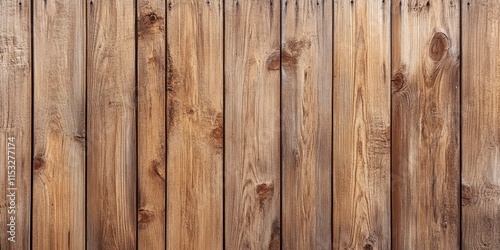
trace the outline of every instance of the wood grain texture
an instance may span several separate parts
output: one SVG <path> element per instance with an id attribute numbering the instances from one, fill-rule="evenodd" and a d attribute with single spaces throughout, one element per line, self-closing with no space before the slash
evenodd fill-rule
<path id="1" fill-rule="evenodd" d="M 168 31 L 167 48 L 167 94 L 167 144 L 168 150 L 167 169 L 167 249 L 222 249 L 223 243 L 223 115 L 223 2 L 219 0 L 205 1 L 173 0 L 168 3 L 167 26 Z"/>
<path id="2" fill-rule="evenodd" d="M 225 186 L 225 249 L 280 249 L 280 71 L 280 4 L 273 1 L 244 1 L 234 0 L 225 2 L 225 66 L 224 70 L 225 80 Z"/>
<path id="3" fill-rule="evenodd" d="M 500 249 L 500 108 L 500 2 L 492 0 L 481 0 L 479 1 L 462 1 L 462 53 L 463 57 L 462 74 L 462 194 L 462 249 Z"/>
<path id="4" fill-rule="evenodd" d="M 460 40 L 459 26 L 460 10 L 459 0 L 444 1 L 404 0 L 400 2 L 393 0 L 392 59 L 392 213 L 392 239 L 394 249 L 459 249 L 460 236 L 459 231 L 459 182 L 460 178 L 459 151 L 459 97 L 460 74 L 459 70 Z"/>
<path id="5" fill-rule="evenodd" d="M 33 249 L 85 249 L 85 107 L 86 61 L 85 48 L 86 44 L 85 1 L 71 1 L 55 0 L 46 2 L 37 1 L 33 2 L 34 70 L 34 134 L 33 185 Z"/>
<path id="6" fill-rule="evenodd" d="M 334 213 L 333 217 L 334 249 L 390 249 L 391 244 L 390 205 L 390 44 L 390 1 L 362 1 L 336 0 L 334 6 L 334 89 L 333 93 L 334 105 L 334 144 L 333 148 L 334 170 Z"/>
<path id="7" fill-rule="evenodd" d="M 281 112 L 282 130 L 282 180 L 283 203 L 282 207 L 283 225 L 282 249 L 332 249 L 332 209 L 331 205 L 332 193 L 332 84 L 333 56 L 332 26 L 333 22 L 332 1 L 323 1 L 309 0 L 303 1 L 295 0 L 291 1 L 282 0 L 282 42 L 281 62 L 282 78 L 281 82 L 282 90 Z"/>
<path id="8" fill-rule="evenodd" d="M 118 249 L 123 250 L 136 248 L 136 174 L 137 170 L 136 155 L 136 119 L 135 42 L 135 10 L 133 1 L 121 1 L 115 0 L 107 1 L 87 0 L 87 15 L 88 44 L 87 93 L 88 97 L 87 108 L 88 135 L 87 150 L 87 248 L 92 249 Z"/>
<path id="9" fill-rule="evenodd" d="M 0 237 L 0 249 L 30 249 L 30 243 L 31 169 L 31 123 L 32 119 L 31 112 L 32 99 L 31 64 L 31 12 L 30 3 L 26 1 L 0 1 L 0 134 Z M 7 225 L 10 221 L 10 216 L 15 216 L 15 242 L 8 241 L 10 234 L 6 233 L 11 229 Z M 8 213 L 12 209 L 8 195 L 12 193 L 8 188 L 17 188 L 15 196 L 15 213 Z M 12 187 L 7 179 L 13 175 L 12 170 L 15 170 L 15 182 Z M 14 164 L 15 160 L 15 169 L 7 167 Z M 11 142 L 8 138 L 14 138 Z"/>
<path id="10" fill-rule="evenodd" d="M 166 153 L 166 131 L 165 127 L 166 113 L 165 103 L 166 99 L 166 53 L 165 49 L 166 33 L 165 1 L 155 0 L 138 0 L 137 19 L 138 30 L 137 34 L 138 100 L 138 208 L 138 232 L 137 239 L 138 249 L 165 249 L 165 175 Z"/>

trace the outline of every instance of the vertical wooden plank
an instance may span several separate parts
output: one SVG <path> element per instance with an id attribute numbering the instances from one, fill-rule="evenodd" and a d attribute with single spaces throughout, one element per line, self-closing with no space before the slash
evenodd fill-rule
<path id="1" fill-rule="evenodd" d="M 167 162 L 167 249 L 221 249 L 223 245 L 223 180 L 222 175 L 223 165 L 223 51 L 223 0 L 204 1 L 172 0 L 168 2 L 167 27 L 168 31 L 167 40 L 167 137 L 168 156 Z"/>
<path id="2" fill-rule="evenodd" d="M 462 165 L 462 249 L 500 249 L 500 91 L 500 1 L 490 0 L 470 1 L 464 0 L 462 4 L 462 51 L 463 55 L 462 80 Z"/>
<path id="3" fill-rule="evenodd" d="M 332 202 L 331 184 L 332 170 L 332 74 L 333 67 L 332 54 L 333 49 L 332 32 L 332 1 L 323 1 L 309 0 L 303 1 L 295 0 L 291 1 L 282 0 L 282 51 L 281 56 L 282 84 L 282 103 L 281 107 L 282 117 L 282 180 L 283 204 L 282 208 L 283 224 L 283 249 L 332 249 L 332 244 Z"/>
<path id="4" fill-rule="evenodd" d="M 280 71 L 280 4 L 274 1 L 234 1 L 225 1 L 225 110 L 226 145 L 225 156 L 225 249 L 279 249 L 280 245 Z"/>
<path id="5" fill-rule="evenodd" d="M 87 80 L 87 120 L 88 124 L 87 161 L 87 248 L 92 249 L 136 249 L 136 240 L 136 137 L 135 40 L 135 16 L 134 1 L 123 1 L 115 0 L 107 1 L 87 0 L 88 57 Z"/>
<path id="6" fill-rule="evenodd" d="M 336 0 L 334 6 L 334 118 L 334 223 L 334 249 L 391 249 L 390 202 L 390 38 L 390 1 L 362 1 Z"/>
<path id="7" fill-rule="evenodd" d="M 31 110 L 32 96 L 31 73 L 31 31 L 30 27 L 31 19 L 31 10 L 29 1 L 0 1 L 0 137 L 0 228 L 0 249 L 30 249 L 30 243 L 31 155 Z"/>
<path id="8" fill-rule="evenodd" d="M 459 29 L 460 7 L 458 0 L 445 1 L 409 0 L 393 1 L 392 59 L 392 179 L 393 249 L 459 249 L 459 182 L 460 178 L 459 153 L 459 79 L 460 33 Z"/>
<path id="9" fill-rule="evenodd" d="M 155 0 L 138 0 L 137 19 L 138 30 L 137 34 L 138 91 L 138 181 L 138 249 L 165 249 L 165 165 L 166 161 L 165 102 L 166 89 L 165 84 L 166 71 L 165 42 L 165 1 Z"/>
<path id="10" fill-rule="evenodd" d="M 84 249 L 85 245 L 85 71 L 86 64 L 85 57 L 85 1 L 73 1 L 54 0 L 46 2 L 34 1 L 33 31 L 34 41 L 34 144 L 33 177 L 33 249 Z"/>

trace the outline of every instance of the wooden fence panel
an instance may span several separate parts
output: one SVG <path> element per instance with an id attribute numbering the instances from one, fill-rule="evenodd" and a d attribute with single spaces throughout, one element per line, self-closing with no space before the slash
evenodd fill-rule
<path id="1" fill-rule="evenodd" d="M 0 1 L 0 249 L 405 249 L 500 249 L 500 176 L 498 168 L 500 149 L 500 3 L 494 0 L 379 0 L 277 0 L 261 1 L 119 0 L 35 1 Z"/>
<path id="2" fill-rule="evenodd" d="M 392 168 L 392 249 L 459 249 L 460 236 L 459 193 L 460 167 L 459 156 L 460 82 L 459 64 L 460 60 L 460 5 L 458 0 L 444 1 L 416 1 L 404 0 L 400 2 L 393 0 L 392 17 Z"/>
<path id="3" fill-rule="evenodd" d="M 462 53 L 463 57 L 462 72 L 462 205 L 462 249 L 500 249 L 500 26 L 500 2 L 493 0 L 470 1 L 464 0 L 462 4 Z"/>
<path id="4" fill-rule="evenodd" d="M 334 205 L 333 227 L 334 235 L 334 249 L 390 249 L 391 242 L 390 233 L 390 82 L 390 1 L 360 1 L 338 0 L 334 6 L 334 92 L 333 96 L 334 120 L 334 195 L 333 199 Z"/>

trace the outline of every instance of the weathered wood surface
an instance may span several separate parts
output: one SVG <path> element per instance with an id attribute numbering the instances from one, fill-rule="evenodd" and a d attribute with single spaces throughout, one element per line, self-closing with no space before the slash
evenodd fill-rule
<path id="1" fill-rule="evenodd" d="M 332 1 L 317 2 L 316 0 L 294 1 L 282 0 L 282 19 L 281 70 L 282 74 L 281 87 L 282 169 L 282 194 L 283 198 L 282 211 L 283 236 L 282 249 L 331 249 L 332 239 L 332 202 L 332 96 L 332 72 L 333 68 L 332 53 Z"/>
<path id="2" fill-rule="evenodd" d="M 334 84 L 333 104 L 334 134 L 333 159 L 334 179 L 333 214 L 334 249 L 390 249 L 391 244 L 390 205 L 390 49 L 390 1 L 359 1 L 339 0 L 334 3 Z"/>
<path id="3" fill-rule="evenodd" d="M 85 130 L 86 50 L 86 14 L 84 1 L 71 1 L 55 0 L 46 2 L 34 1 L 33 6 L 34 90 L 34 121 L 33 198 L 33 232 L 32 243 L 33 249 L 85 249 Z"/>
<path id="4" fill-rule="evenodd" d="M 167 167 L 167 249 L 222 249 L 223 244 L 223 95 L 223 0 L 204 1 L 172 0 L 168 3 L 167 26 L 168 33 L 167 46 L 167 137 L 168 152 Z"/>
<path id="5" fill-rule="evenodd" d="M 32 97 L 32 73 L 31 57 L 32 53 L 31 38 L 31 7 L 28 1 L 0 1 L 0 135 L 0 249 L 30 249 L 30 243 L 31 171 L 32 117 L 31 113 Z M 15 216 L 15 242 L 9 241 L 10 221 L 11 216 Z M 15 191 L 15 210 L 11 205 L 9 196 Z M 14 176 L 15 169 L 15 181 L 11 186 L 8 179 Z M 17 190 L 11 190 L 7 188 L 17 188 Z M 16 213 L 8 213 L 14 209 Z M 15 165 L 15 168 L 9 167 Z"/>
<path id="6" fill-rule="evenodd" d="M 136 175 L 137 171 L 136 154 L 136 107 L 135 10 L 133 1 L 123 1 L 115 0 L 109 1 L 87 0 L 87 67 L 87 139 L 87 249 L 136 249 L 136 243 L 137 209 L 136 198 Z"/>
<path id="7" fill-rule="evenodd" d="M 460 165 L 459 159 L 460 115 L 460 5 L 458 0 L 444 1 L 414 1 L 392 1 L 392 152 L 391 156 L 392 166 L 392 248 L 397 249 L 459 249 L 460 235 L 459 195 Z"/>
<path id="8" fill-rule="evenodd" d="M 0 249 L 54 249 L 460 249 L 500 249 L 500 180 L 498 166 L 500 151 L 500 3 L 493 0 L 378 0 L 310 0 L 228 1 L 152 0 L 118 1 L 81 0 L 69 2 L 60 0 L 32 1 L 0 1 L 0 207 Z M 9 200 L 9 165 L 15 152 L 16 167 L 16 243 L 8 242 Z"/>
<path id="9" fill-rule="evenodd" d="M 464 0 L 462 6 L 462 130 L 462 249 L 500 249 L 500 26 L 500 2 L 493 0 L 470 1 Z"/>
<path id="10" fill-rule="evenodd" d="M 224 70 L 225 84 L 225 174 L 225 243 L 226 249 L 279 249 L 280 243 L 280 105 L 280 4 L 270 1 L 235 1 L 225 1 L 225 66 Z"/>
<path id="11" fill-rule="evenodd" d="M 165 249 L 165 222 L 165 195 L 166 151 L 166 131 L 165 127 L 166 117 L 166 53 L 165 49 L 166 37 L 166 30 L 165 1 L 157 0 L 137 0 L 137 62 L 138 112 L 137 116 L 138 130 L 137 140 L 138 154 L 138 195 L 137 228 L 138 232 L 137 239 L 138 249 L 152 250 L 159 249 Z"/>

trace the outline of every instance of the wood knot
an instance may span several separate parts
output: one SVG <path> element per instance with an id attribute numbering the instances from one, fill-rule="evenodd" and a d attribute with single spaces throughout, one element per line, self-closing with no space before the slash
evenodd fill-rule
<path id="1" fill-rule="evenodd" d="M 470 204 L 472 199 L 472 190 L 470 186 L 462 184 L 461 200 L 462 206 L 466 206 Z"/>
<path id="2" fill-rule="evenodd" d="M 261 183 L 257 185 L 256 190 L 257 194 L 262 197 L 268 195 L 268 193 L 271 193 L 271 195 L 273 190 L 273 186 L 274 185 L 265 183 Z"/>
<path id="3" fill-rule="evenodd" d="M 150 172 L 151 172 L 153 176 L 157 176 L 164 181 L 165 180 L 165 176 L 164 169 L 158 160 L 154 159 L 150 164 Z"/>
<path id="4" fill-rule="evenodd" d="M 448 38 L 445 34 L 441 32 L 437 32 L 433 37 L 430 44 L 429 50 L 429 54 L 432 59 L 436 61 L 438 61 L 442 59 L 448 50 L 449 46 L 449 43 Z"/>
<path id="5" fill-rule="evenodd" d="M 373 250 L 374 249 L 372 245 L 373 244 L 367 243 L 369 244 L 365 244 L 363 248 L 365 250 Z"/>
<path id="6" fill-rule="evenodd" d="M 281 51 L 275 51 L 271 53 L 267 60 L 267 70 L 279 70 L 281 65 L 285 68 L 291 67 L 296 65 L 301 54 L 304 49 L 309 49 L 312 43 L 308 40 L 300 40 L 292 39 L 286 43 L 283 47 Z"/>
<path id="7" fill-rule="evenodd" d="M 393 76 L 391 80 L 392 84 L 392 91 L 397 91 L 401 90 L 404 86 L 406 82 L 405 76 L 403 73 L 399 72 Z"/>
<path id="8" fill-rule="evenodd" d="M 163 24 L 162 24 L 158 21 L 163 18 L 154 13 L 149 13 L 144 15 L 139 19 L 138 26 L 138 35 L 141 36 L 145 35 L 154 34 L 164 29 Z"/>
<path id="9" fill-rule="evenodd" d="M 33 171 L 37 173 L 42 171 L 46 166 L 46 162 L 43 156 L 39 155 L 37 155 L 33 160 Z"/>
<path id="10" fill-rule="evenodd" d="M 271 236 L 268 249 L 271 250 L 276 250 L 280 249 L 280 221 L 277 219 L 275 219 L 272 224 L 272 227 Z"/>
<path id="11" fill-rule="evenodd" d="M 138 223 L 139 227 L 143 227 L 147 226 L 150 222 L 152 222 L 155 216 L 154 217 L 154 212 L 152 211 L 141 208 L 138 211 Z"/>
<path id="12" fill-rule="evenodd" d="M 211 136 L 214 140 L 215 141 L 217 146 L 222 147 L 223 143 L 223 130 L 222 126 L 221 126 L 214 128 L 211 132 Z"/>
<path id="13" fill-rule="evenodd" d="M 279 51 L 275 51 L 268 57 L 267 62 L 267 69 L 270 70 L 279 70 L 280 68 L 280 53 Z"/>
<path id="14" fill-rule="evenodd" d="M 151 14 L 149 14 L 149 21 L 152 23 L 156 22 L 158 19 L 157 15 L 153 13 Z"/>

